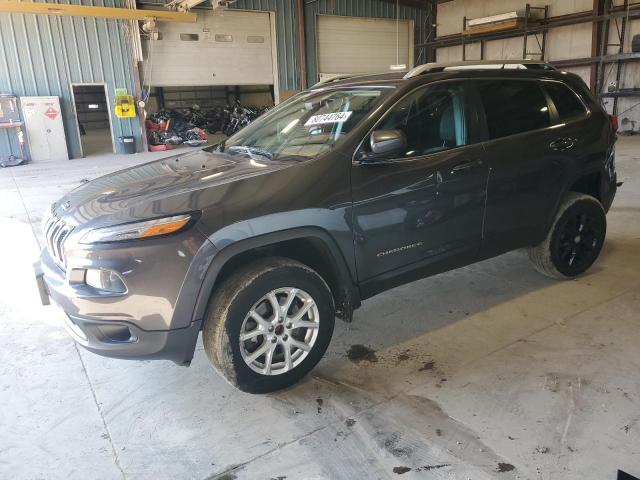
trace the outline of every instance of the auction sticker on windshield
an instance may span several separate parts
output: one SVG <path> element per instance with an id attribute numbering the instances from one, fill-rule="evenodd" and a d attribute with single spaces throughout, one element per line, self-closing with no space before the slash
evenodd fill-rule
<path id="1" fill-rule="evenodd" d="M 345 111 L 343 112 L 337 112 L 325 114 L 316 115 L 312 116 L 305 122 L 304 126 L 310 126 L 323 124 L 334 123 L 339 123 L 344 122 L 350 117 L 353 112 L 351 111 Z"/>

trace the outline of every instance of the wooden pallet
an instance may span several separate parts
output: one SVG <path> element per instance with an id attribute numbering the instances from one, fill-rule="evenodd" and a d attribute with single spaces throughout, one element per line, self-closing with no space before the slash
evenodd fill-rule
<path id="1" fill-rule="evenodd" d="M 464 35 L 474 35 L 507 31 L 522 28 L 524 27 L 524 19 L 520 18 L 515 18 L 508 20 L 486 24 L 466 28 L 463 32 Z M 530 26 L 533 22 L 529 22 Z"/>

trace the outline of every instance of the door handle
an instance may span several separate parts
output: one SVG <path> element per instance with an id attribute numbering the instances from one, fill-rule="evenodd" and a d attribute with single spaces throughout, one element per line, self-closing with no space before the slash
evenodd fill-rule
<path id="1" fill-rule="evenodd" d="M 480 166 L 484 163 L 480 158 L 475 160 L 467 160 L 459 163 L 452 167 L 451 174 L 454 174 L 458 172 L 475 168 Z"/>
<path id="2" fill-rule="evenodd" d="M 553 150 L 558 151 L 562 151 L 572 149 L 575 144 L 574 140 L 570 138 L 562 138 L 551 142 L 548 146 Z"/>

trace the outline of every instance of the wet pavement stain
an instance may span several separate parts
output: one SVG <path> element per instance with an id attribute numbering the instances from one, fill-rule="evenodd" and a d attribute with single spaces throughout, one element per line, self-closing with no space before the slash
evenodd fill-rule
<path id="1" fill-rule="evenodd" d="M 322 412 L 323 400 L 322 398 L 318 398 L 316 399 L 317 407 L 317 413 L 319 414 Z"/>
<path id="2" fill-rule="evenodd" d="M 402 352 L 396 357 L 396 365 L 398 365 L 409 360 L 412 357 L 409 355 L 410 351 L 411 350 L 407 349 Z"/>
<path id="3" fill-rule="evenodd" d="M 355 424 L 356 422 L 357 421 L 351 418 L 347 418 L 345 421 L 345 425 L 348 427 L 353 427 Z"/>
<path id="4" fill-rule="evenodd" d="M 237 478 L 237 476 L 235 474 L 231 473 L 226 473 L 221 476 L 217 477 L 216 478 L 215 476 L 216 480 L 236 480 Z"/>
<path id="5" fill-rule="evenodd" d="M 428 471 L 447 467 L 451 465 L 452 464 L 440 464 L 436 465 L 425 465 L 414 470 L 418 472 L 423 471 Z"/>
<path id="6" fill-rule="evenodd" d="M 406 447 L 403 448 L 398 446 L 400 439 L 400 435 L 393 432 L 384 442 L 384 448 L 395 457 L 409 457 L 413 453 L 413 449 Z"/>
<path id="7" fill-rule="evenodd" d="M 425 362 L 421 368 L 420 367 L 419 371 L 426 371 L 433 370 L 435 366 L 435 363 L 432 359 L 431 361 Z"/>
<path id="8" fill-rule="evenodd" d="M 374 363 L 378 362 L 376 351 L 364 345 L 360 344 L 356 344 L 351 346 L 347 352 L 347 356 L 351 361 L 355 363 L 359 363 L 363 361 Z"/>
<path id="9" fill-rule="evenodd" d="M 398 466 L 400 467 L 395 467 L 393 468 L 393 472 L 399 475 L 401 475 L 411 471 L 411 468 L 403 466 Z"/>
<path id="10" fill-rule="evenodd" d="M 498 472 L 501 473 L 508 472 L 513 470 L 516 468 L 512 465 L 507 463 L 499 463 L 497 469 Z"/>

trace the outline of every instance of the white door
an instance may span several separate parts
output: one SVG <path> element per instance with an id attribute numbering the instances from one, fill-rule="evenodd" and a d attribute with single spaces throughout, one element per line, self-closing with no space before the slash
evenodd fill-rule
<path id="1" fill-rule="evenodd" d="M 272 30 L 269 12 L 249 12 L 226 10 L 198 13 L 198 20 L 196 24 L 176 23 L 158 23 L 159 39 L 143 41 L 145 59 L 143 69 L 144 83 L 154 86 L 264 85 L 274 85 L 274 55 L 272 49 Z"/>
<path id="2" fill-rule="evenodd" d="M 413 53 L 414 47 L 413 28 L 413 21 L 407 20 L 400 20 L 396 26 L 396 20 L 320 15 L 317 18 L 317 59 L 319 75 L 377 73 L 389 72 L 391 65 L 406 64 L 409 69 L 413 66 Z"/>
<path id="3" fill-rule="evenodd" d="M 20 103 L 32 161 L 64 160 L 68 160 L 68 153 L 59 98 L 54 96 L 39 96 L 37 97 L 20 97 Z"/>

